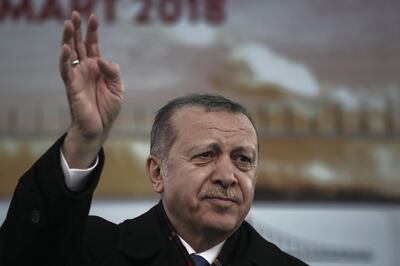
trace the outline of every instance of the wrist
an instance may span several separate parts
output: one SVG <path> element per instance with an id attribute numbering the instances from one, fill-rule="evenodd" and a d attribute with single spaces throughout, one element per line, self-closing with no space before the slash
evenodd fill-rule
<path id="1" fill-rule="evenodd" d="M 107 137 L 106 134 L 95 136 L 90 136 L 90 137 L 80 134 L 80 132 L 73 128 L 70 128 L 67 133 L 62 146 L 62 150 L 65 158 L 71 168 L 83 169 L 88 168 L 93 165 L 96 159 L 98 154 L 104 143 Z"/>

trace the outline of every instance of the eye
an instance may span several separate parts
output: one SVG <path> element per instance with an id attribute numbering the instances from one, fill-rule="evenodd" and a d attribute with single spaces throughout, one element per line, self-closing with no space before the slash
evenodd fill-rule
<path id="1" fill-rule="evenodd" d="M 208 159 L 214 158 L 215 157 L 215 153 L 211 151 L 207 151 L 207 152 L 202 153 L 196 156 L 199 158 Z"/>
<path id="2" fill-rule="evenodd" d="M 238 155 L 233 158 L 236 164 L 240 169 L 245 170 L 249 170 L 252 166 L 252 160 L 248 157 L 244 155 Z"/>
<path id="3" fill-rule="evenodd" d="M 215 153 L 211 151 L 207 151 L 196 155 L 192 159 L 195 164 L 200 166 L 207 165 L 211 162 L 213 161 L 216 156 L 216 154 Z"/>
<path id="4" fill-rule="evenodd" d="M 247 157 L 243 155 L 238 155 L 236 159 L 238 161 L 245 163 L 251 163 L 251 160 Z"/>

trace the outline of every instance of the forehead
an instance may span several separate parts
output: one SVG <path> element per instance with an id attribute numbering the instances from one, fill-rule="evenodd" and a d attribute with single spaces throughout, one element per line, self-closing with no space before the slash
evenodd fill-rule
<path id="1" fill-rule="evenodd" d="M 243 113 L 235 113 L 224 111 L 206 111 L 204 108 L 195 106 L 190 106 L 188 107 L 184 107 L 176 111 L 172 117 L 172 122 L 173 126 L 177 132 L 178 139 L 182 138 L 199 139 L 197 138 L 205 139 L 212 136 L 228 141 L 231 139 L 235 141 L 242 140 L 240 141 L 250 142 L 247 144 L 252 144 L 257 145 L 257 137 L 255 129 L 249 119 Z"/>

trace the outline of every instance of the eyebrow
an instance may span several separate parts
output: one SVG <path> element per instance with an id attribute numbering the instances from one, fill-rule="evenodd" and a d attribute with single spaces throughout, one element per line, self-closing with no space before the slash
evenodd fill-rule
<path id="1" fill-rule="evenodd" d="M 238 147 L 233 150 L 234 153 L 239 152 L 250 152 L 252 154 L 253 158 L 254 159 L 255 159 L 257 154 L 257 150 L 256 148 L 249 145 L 245 145 L 247 146 L 242 146 Z"/>
<path id="2" fill-rule="evenodd" d="M 209 142 L 211 143 L 199 144 L 195 144 L 190 146 L 186 151 L 188 153 L 192 153 L 197 150 L 202 149 L 204 149 L 211 148 L 215 150 L 215 149 L 219 149 L 219 145 L 218 144 L 214 142 Z"/>
<path id="3" fill-rule="evenodd" d="M 211 143 L 201 144 L 196 144 L 188 148 L 187 152 L 190 153 L 198 149 L 206 149 L 210 148 L 214 150 L 221 150 L 220 145 L 216 142 L 209 142 Z M 232 152 L 234 153 L 241 152 L 249 152 L 252 154 L 253 158 L 256 158 L 257 150 L 257 148 L 250 145 L 244 145 L 246 146 L 241 146 L 234 148 Z"/>

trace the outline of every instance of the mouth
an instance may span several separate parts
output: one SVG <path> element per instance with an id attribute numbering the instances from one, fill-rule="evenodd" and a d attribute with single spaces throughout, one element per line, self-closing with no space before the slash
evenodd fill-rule
<path id="1" fill-rule="evenodd" d="M 235 204 L 237 203 L 237 201 L 233 199 L 225 197 L 218 197 L 212 196 L 214 197 L 206 197 L 205 200 L 206 200 L 214 206 L 220 208 L 226 208 L 230 207 Z"/>
<path id="2" fill-rule="evenodd" d="M 200 196 L 204 201 L 208 203 L 214 207 L 218 209 L 226 209 L 228 208 L 236 205 L 240 205 L 243 201 L 240 191 L 239 191 L 232 189 L 227 189 L 217 186 L 216 187 L 212 187 L 204 189 L 201 193 Z"/>

